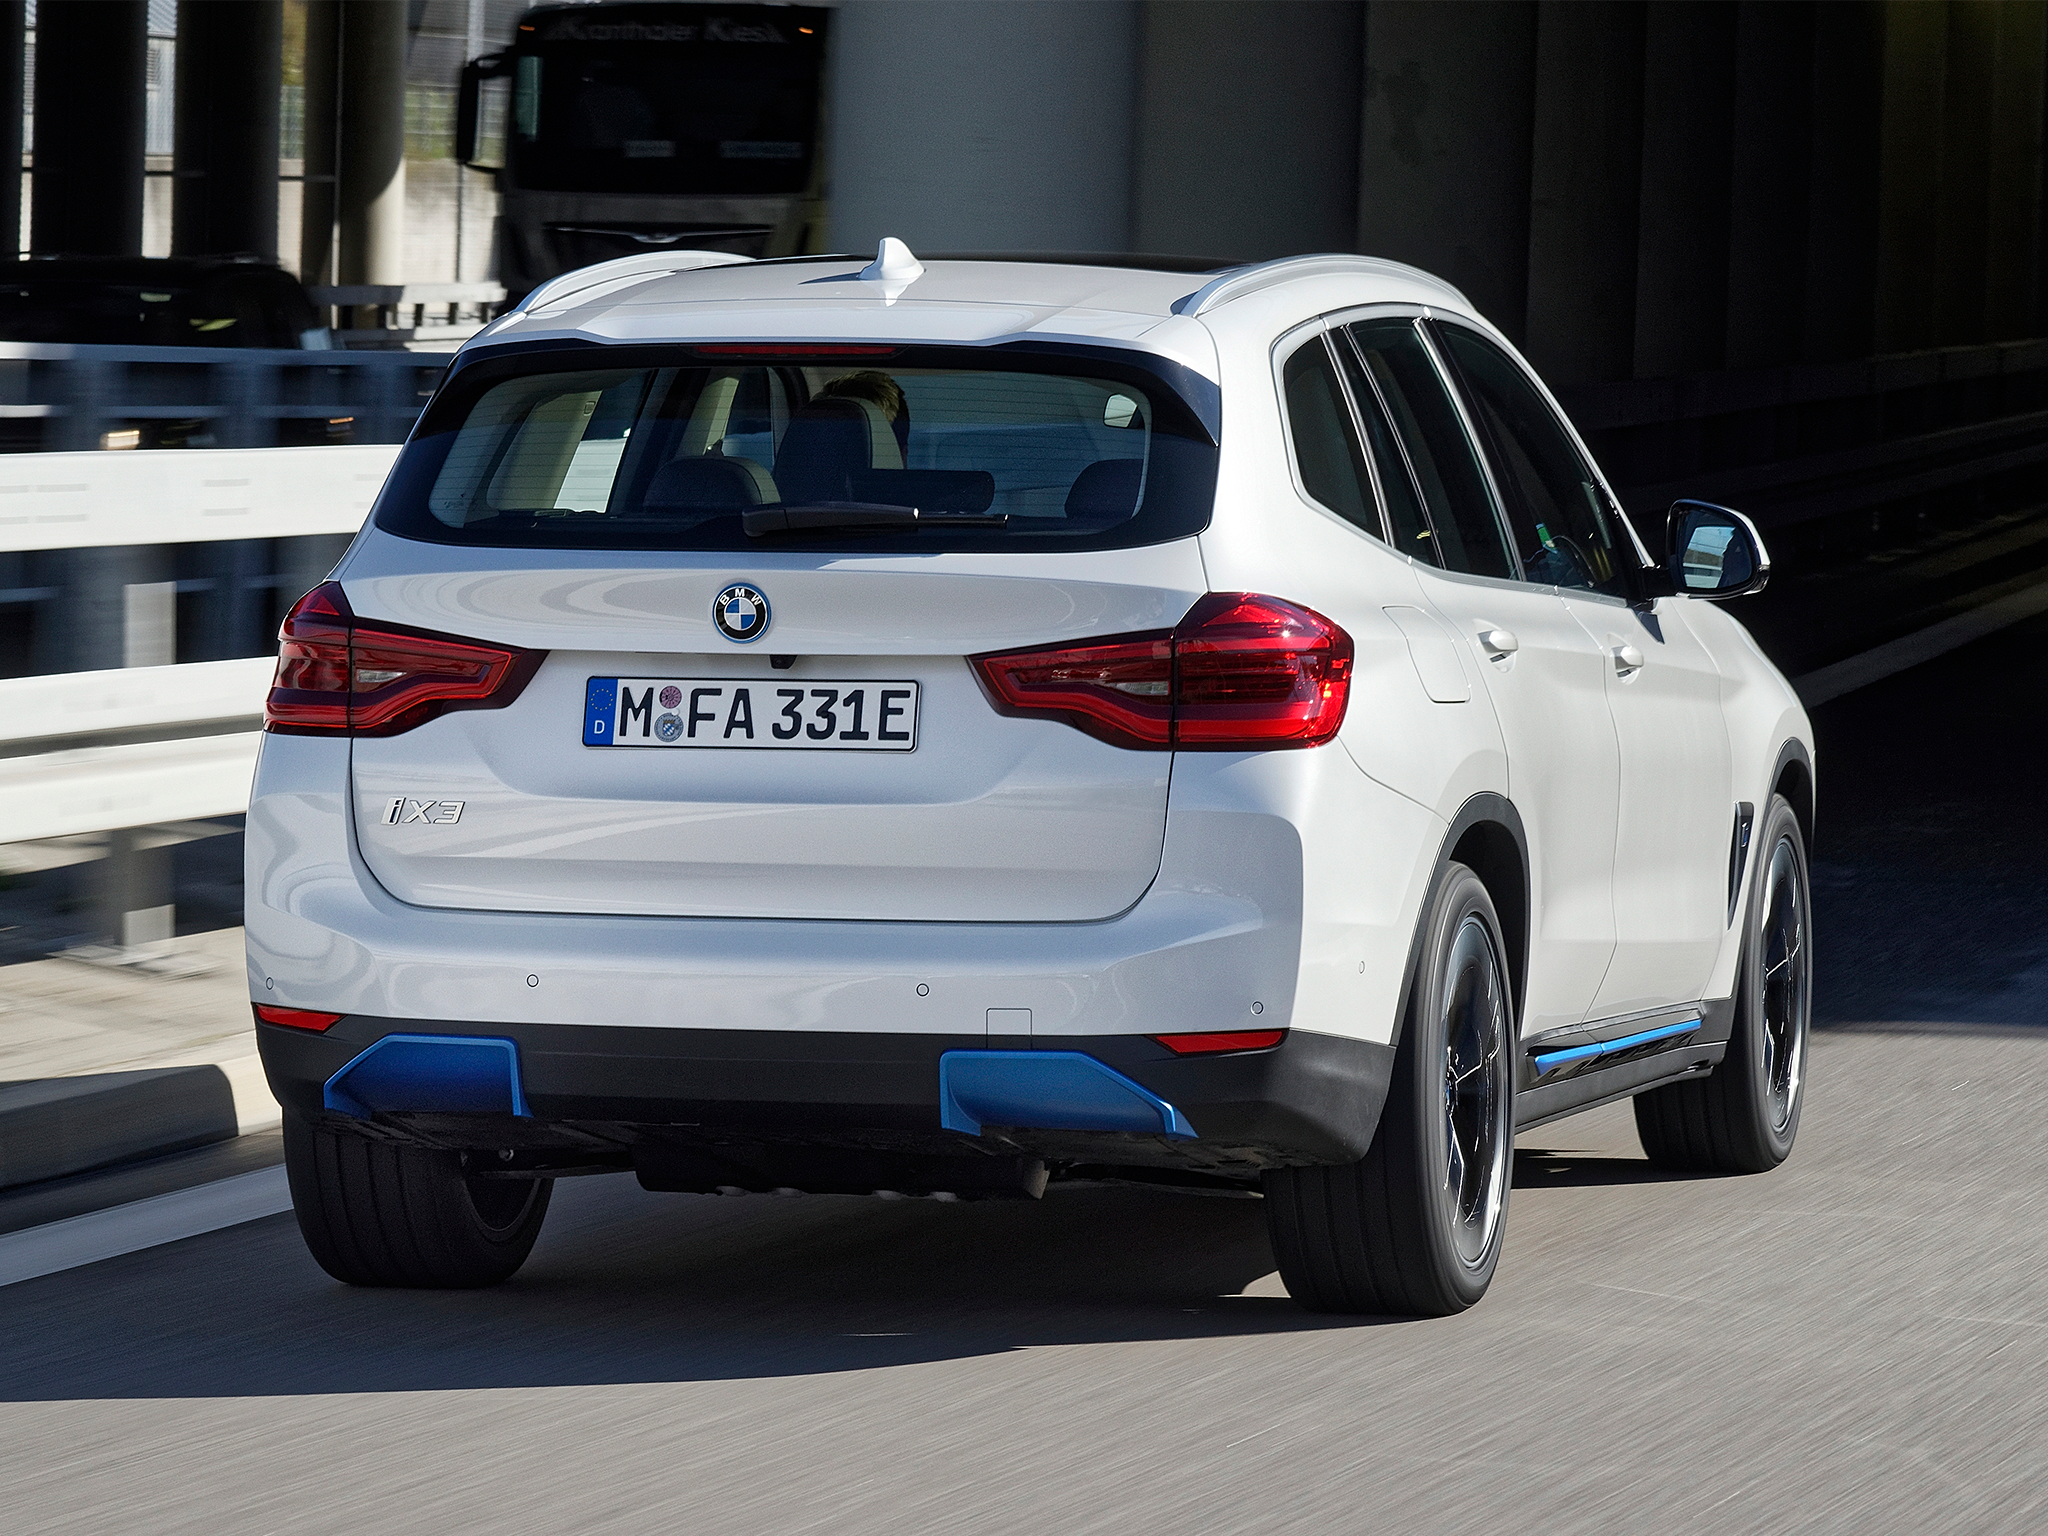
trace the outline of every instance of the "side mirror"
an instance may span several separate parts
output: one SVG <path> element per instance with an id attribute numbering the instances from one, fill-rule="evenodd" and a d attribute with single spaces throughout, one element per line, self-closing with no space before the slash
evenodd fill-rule
<path id="1" fill-rule="evenodd" d="M 1760 534 L 1749 518 L 1730 509 L 1699 501 L 1681 500 L 1671 506 L 1667 527 L 1667 570 L 1676 593 L 1718 600 L 1751 594 L 1765 589 L 1772 565 Z"/>
<path id="2" fill-rule="evenodd" d="M 465 63 L 461 72 L 457 105 L 454 157 L 459 164 L 482 170 L 494 170 L 500 167 L 478 163 L 478 152 L 482 89 L 484 80 L 500 78 L 508 72 L 503 55 L 488 55 Z"/>

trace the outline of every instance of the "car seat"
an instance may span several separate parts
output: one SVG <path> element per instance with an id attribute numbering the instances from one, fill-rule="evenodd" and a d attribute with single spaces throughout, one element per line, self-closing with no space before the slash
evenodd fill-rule
<path id="1" fill-rule="evenodd" d="M 657 470 L 644 499 L 644 509 L 656 513 L 731 510 L 773 503 L 779 500 L 776 482 L 762 466 L 749 459 L 738 457 L 699 456 L 674 459 Z"/>
<path id="2" fill-rule="evenodd" d="M 849 499 L 848 476 L 857 471 L 904 468 L 903 454 L 888 417 L 878 404 L 849 396 L 814 399 L 791 415 L 775 458 L 774 481 L 789 504 Z"/>
<path id="3" fill-rule="evenodd" d="M 1071 518 L 1115 519 L 1135 513 L 1142 485 L 1144 460 L 1135 458 L 1099 460 L 1086 466 L 1075 479 L 1065 501 L 1065 515 Z"/>

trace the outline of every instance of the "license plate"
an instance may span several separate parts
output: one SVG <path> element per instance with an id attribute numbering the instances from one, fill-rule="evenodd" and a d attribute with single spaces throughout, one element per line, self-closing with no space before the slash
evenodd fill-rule
<path id="1" fill-rule="evenodd" d="M 582 744 L 594 747 L 620 747 L 911 751 L 915 749 L 920 687 L 915 681 L 772 681 L 690 678 L 590 678 L 587 684 Z"/>

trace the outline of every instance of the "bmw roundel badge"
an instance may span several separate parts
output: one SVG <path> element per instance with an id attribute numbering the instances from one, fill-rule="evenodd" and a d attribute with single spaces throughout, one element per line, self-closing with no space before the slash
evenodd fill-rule
<path id="1" fill-rule="evenodd" d="M 771 616 L 769 601 L 759 589 L 745 583 L 734 583 L 720 591 L 713 603 L 712 616 L 717 630 L 729 640 L 743 644 L 758 640 L 768 629 Z"/>

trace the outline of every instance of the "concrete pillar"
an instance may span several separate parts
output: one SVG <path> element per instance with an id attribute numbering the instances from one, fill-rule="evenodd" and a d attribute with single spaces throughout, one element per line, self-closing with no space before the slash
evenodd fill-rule
<path id="1" fill-rule="evenodd" d="M 1674 0 L 1649 7 L 1645 29 L 1644 114 L 1635 306 L 1634 373 L 1641 378 L 1669 377 L 1718 369 L 1723 365 L 1727 324 L 1730 174 L 1733 149 L 1737 10 L 1717 0 Z"/>
<path id="2" fill-rule="evenodd" d="M 2000 0 L 1950 0 L 1942 98 L 1941 145 L 1937 249 L 1934 337 L 1937 345 L 1971 344 L 1985 340 L 1987 250 L 1992 126 Z"/>
<path id="3" fill-rule="evenodd" d="M 1645 8 L 1638 0 L 1544 0 L 1539 9 L 1536 94 L 1531 159 L 1527 348 L 1534 363 L 1554 385 L 1627 378 L 1632 373 L 1642 145 Z"/>
<path id="4" fill-rule="evenodd" d="M 152 658 L 142 665 L 175 658 L 165 655 L 161 626 L 161 585 L 175 579 L 174 562 L 163 545 L 86 548 L 57 552 L 55 559 L 62 593 L 52 610 L 55 619 L 48 648 L 38 655 L 39 670 L 63 672 L 113 669 L 131 665 L 131 655 Z M 156 596 L 138 598 L 131 596 L 131 588 L 157 588 Z"/>
<path id="5" fill-rule="evenodd" d="M 274 261 L 276 257 L 282 0 L 180 0 L 176 46 L 175 161 L 171 251 L 174 256 L 251 251 Z"/>
<path id="6" fill-rule="evenodd" d="M 1992 204 L 1987 242 L 1989 257 L 1987 332 L 1995 340 L 2048 334 L 2048 0 L 2023 0 L 2001 9 L 1998 54 L 1999 78 L 1993 116 Z"/>
<path id="7" fill-rule="evenodd" d="M 147 27 L 147 0 L 40 0 L 37 22 L 37 84 L 35 106 L 35 172 L 32 182 L 31 244 L 37 253 L 140 255 L 142 245 Z"/>
<path id="8" fill-rule="evenodd" d="M 149 828 L 120 829 L 109 834 L 106 854 L 93 866 L 97 879 L 97 938 L 100 943 L 126 948 L 173 937 L 175 922 L 171 846 L 156 846 Z"/>
<path id="9" fill-rule="evenodd" d="M 1028 4 L 978 5 L 935 0 L 860 0 L 835 11 L 831 51 L 831 250 L 868 251 L 885 234 L 904 238 L 913 250 L 1123 251 L 1130 240 L 1139 7 L 1134 0 L 1037 0 Z"/>
<path id="10" fill-rule="evenodd" d="M 398 284 L 406 279 L 404 123 L 408 8 L 391 0 L 341 0 L 339 89 L 341 134 L 338 176 L 340 233 L 338 281 L 343 284 Z"/>
<path id="11" fill-rule="evenodd" d="M 1530 146 L 1536 71 L 1537 6 L 1529 0 L 1475 0 L 1458 5 L 1369 4 L 1365 20 L 1365 83 L 1358 177 L 1358 251 L 1422 266 L 1458 286 L 1487 317 L 1518 342 L 1524 335 L 1528 289 Z"/>
<path id="12" fill-rule="evenodd" d="M 1816 7 L 1814 22 L 1812 119 L 1802 356 L 1806 361 L 1835 361 L 1868 355 L 1873 349 L 1881 176 L 1885 18 L 1882 0 L 1839 0 Z"/>
<path id="13" fill-rule="evenodd" d="M 1948 37 L 1947 6 L 1888 0 L 1883 51 L 1883 107 L 1876 344 L 1881 353 L 1934 346 L 1937 333 L 1936 282 L 1940 253 L 1940 192 L 1943 163 L 1943 92 Z"/>
<path id="14" fill-rule="evenodd" d="M 1996 71 L 1991 94 L 1984 335 L 1993 341 L 2041 335 L 2048 326 L 2042 306 L 2043 242 L 2044 112 L 2048 112 L 2048 7 L 2039 0 L 2011 0 L 1996 8 Z"/>
<path id="15" fill-rule="evenodd" d="M 340 0 L 305 0 L 305 48 L 302 69 L 304 85 L 304 147 L 301 232 L 298 270 L 302 282 L 313 287 L 335 283 L 334 239 L 337 204 L 337 75 L 339 60 Z"/>
<path id="16" fill-rule="evenodd" d="M 1357 231 L 1357 168 L 1364 15 L 1363 0 L 1148 0 L 1143 9 L 1132 245 L 1139 251 L 1259 260 L 1298 253 L 1351 250 Z"/>
<path id="17" fill-rule="evenodd" d="M 24 61 L 26 0 L 0 0 L 0 260 L 10 260 L 19 252 L 22 180 L 19 171 L 23 148 Z"/>
<path id="18" fill-rule="evenodd" d="M 1737 8 L 1737 54 L 1734 84 L 1734 133 L 1730 193 L 1726 368 L 1765 367 L 1794 361 L 1801 351 L 1811 122 L 1814 5 L 1790 0 L 1744 0 Z"/>

